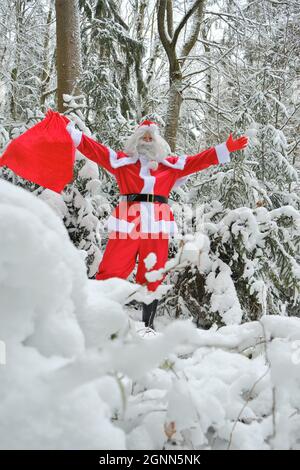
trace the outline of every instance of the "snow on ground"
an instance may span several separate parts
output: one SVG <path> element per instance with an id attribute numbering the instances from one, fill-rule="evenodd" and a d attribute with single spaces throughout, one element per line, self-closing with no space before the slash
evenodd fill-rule
<path id="1" fill-rule="evenodd" d="M 159 322 L 160 334 L 146 339 L 138 334 L 140 313 L 126 306 L 132 299 L 142 299 L 144 294 L 138 286 L 123 280 L 88 281 L 83 258 L 72 244 L 60 219 L 46 203 L 23 190 L 1 180 L 0 188 L 0 352 L 3 356 L 0 360 L 0 447 L 4 449 L 175 449 L 300 449 L 300 318 L 267 316 L 256 322 L 198 331 L 191 321 Z"/>

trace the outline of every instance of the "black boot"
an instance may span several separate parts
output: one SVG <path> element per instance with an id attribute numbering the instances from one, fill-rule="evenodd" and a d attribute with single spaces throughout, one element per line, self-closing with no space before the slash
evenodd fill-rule
<path id="1" fill-rule="evenodd" d="M 148 327 L 154 330 L 154 326 L 153 321 L 155 316 L 158 303 L 158 299 L 155 299 L 152 303 L 148 304 L 143 303 L 143 315 L 142 319 L 145 324 L 145 327 Z"/>

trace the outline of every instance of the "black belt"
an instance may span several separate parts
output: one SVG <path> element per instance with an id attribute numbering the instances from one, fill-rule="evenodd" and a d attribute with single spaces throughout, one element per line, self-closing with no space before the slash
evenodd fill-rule
<path id="1" fill-rule="evenodd" d="M 153 202 L 157 202 L 168 203 L 168 198 L 164 196 L 151 194 L 124 194 L 126 195 L 121 195 L 125 197 L 126 197 L 127 201 L 130 202 L 138 201 Z"/>

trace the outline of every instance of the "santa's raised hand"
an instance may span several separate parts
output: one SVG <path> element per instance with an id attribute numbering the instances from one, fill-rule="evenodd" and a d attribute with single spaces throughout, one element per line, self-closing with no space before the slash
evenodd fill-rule
<path id="1" fill-rule="evenodd" d="M 243 136 L 236 139 L 233 139 L 233 137 L 231 133 L 230 134 L 226 142 L 226 146 L 229 152 L 233 152 L 236 151 L 241 150 L 247 147 L 248 143 L 248 138 L 247 136 Z"/>

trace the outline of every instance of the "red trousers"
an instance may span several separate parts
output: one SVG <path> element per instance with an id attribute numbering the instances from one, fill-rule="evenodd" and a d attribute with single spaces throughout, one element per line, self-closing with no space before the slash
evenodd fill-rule
<path id="1" fill-rule="evenodd" d="M 156 257 L 156 262 L 149 271 L 163 268 L 168 258 L 168 246 L 169 240 L 165 235 L 157 234 L 155 238 L 150 238 L 152 234 L 148 234 L 148 238 L 139 237 L 137 238 L 131 238 L 127 235 L 126 237 L 112 231 L 96 276 L 97 281 L 115 277 L 126 279 L 133 270 L 138 257 L 138 265 L 136 279 L 137 283 L 146 285 L 149 291 L 155 291 L 157 287 L 161 284 L 163 278 L 153 282 L 147 282 L 145 275 L 148 271 L 143 260 L 151 253 L 155 253 Z"/>

